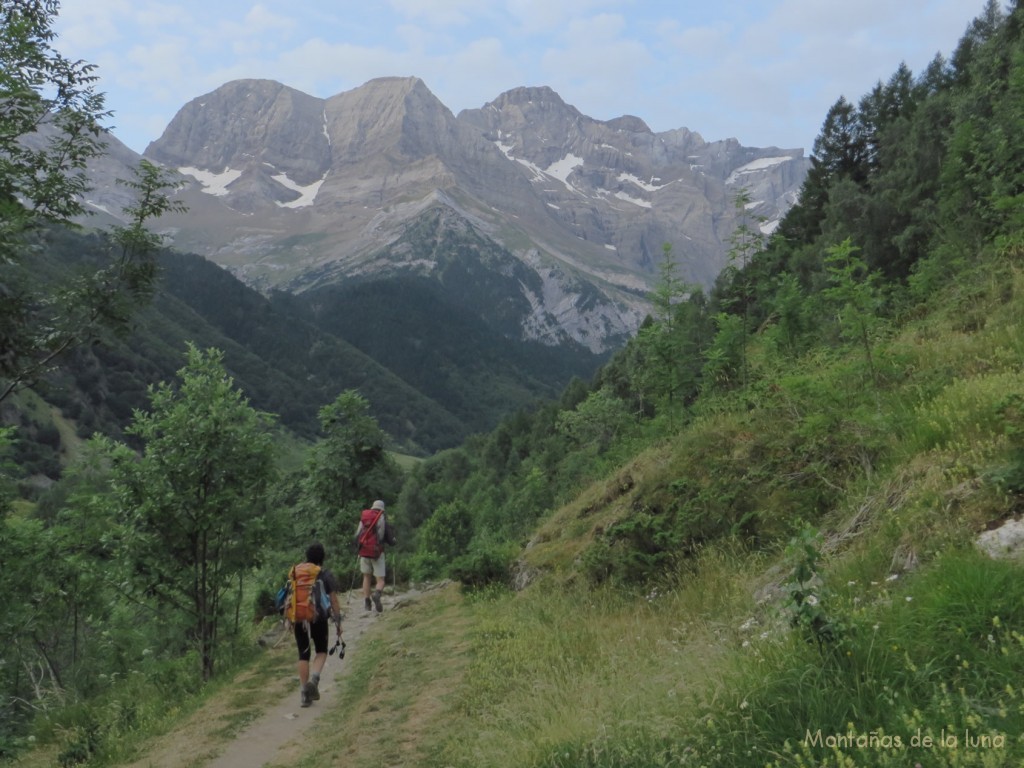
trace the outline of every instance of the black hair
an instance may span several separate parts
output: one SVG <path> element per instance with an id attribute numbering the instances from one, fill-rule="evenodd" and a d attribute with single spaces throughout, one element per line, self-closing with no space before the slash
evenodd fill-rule
<path id="1" fill-rule="evenodd" d="M 319 542 L 314 542 L 307 548 L 305 556 L 306 561 L 318 565 L 322 566 L 325 559 L 325 550 L 323 544 Z"/>

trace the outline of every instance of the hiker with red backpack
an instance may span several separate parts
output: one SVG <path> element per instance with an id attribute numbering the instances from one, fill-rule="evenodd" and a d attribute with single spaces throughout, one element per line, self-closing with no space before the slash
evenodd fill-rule
<path id="1" fill-rule="evenodd" d="M 385 517 L 385 502 L 379 499 L 374 501 L 370 509 L 362 510 L 355 537 L 363 586 L 364 606 L 367 611 L 371 610 L 371 603 L 378 613 L 383 612 L 381 597 L 385 584 L 386 566 L 385 562 L 384 545 L 394 545 L 394 537 Z M 371 581 L 375 576 L 376 582 L 375 588 L 371 593 Z"/>
<path id="2" fill-rule="evenodd" d="M 279 596 L 280 608 L 285 619 L 292 625 L 298 652 L 298 673 L 300 684 L 300 705 L 305 708 L 320 698 L 319 689 L 320 677 L 328 656 L 329 617 L 337 629 L 336 647 L 341 646 L 340 658 L 344 658 L 344 644 L 342 640 L 341 616 L 335 579 L 329 571 L 323 568 L 325 549 L 321 543 L 315 542 L 307 548 L 304 562 L 295 565 L 289 570 L 288 581 Z"/>

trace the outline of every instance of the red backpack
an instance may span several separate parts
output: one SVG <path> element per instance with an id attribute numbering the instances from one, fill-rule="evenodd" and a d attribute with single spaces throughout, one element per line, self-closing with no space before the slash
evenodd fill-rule
<path id="1" fill-rule="evenodd" d="M 373 559 L 378 558 L 382 552 L 382 545 L 377 536 L 376 526 L 383 514 L 383 510 L 367 509 L 361 513 L 361 522 L 363 526 L 363 532 L 358 539 L 358 556 Z"/>

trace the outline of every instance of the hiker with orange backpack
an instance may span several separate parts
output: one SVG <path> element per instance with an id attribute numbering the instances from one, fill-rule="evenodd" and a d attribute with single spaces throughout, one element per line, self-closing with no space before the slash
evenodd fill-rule
<path id="1" fill-rule="evenodd" d="M 385 502 L 379 499 L 374 501 L 370 509 L 362 510 L 355 537 L 363 586 L 364 606 L 367 611 L 371 610 L 371 603 L 378 613 L 383 612 L 381 597 L 385 584 L 386 568 L 384 550 L 384 545 L 394 545 L 394 537 L 385 517 Z M 376 577 L 375 589 L 371 592 L 371 580 Z"/>
<path id="2" fill-rule="evenodd" d="M 305 708 L 320 698 L 319 689 L 320 677 L 328 656 L 329 616 L 338 631 L 336 647 L 341 646 L 340 658 L 344 658 L 341 619 L 336 583 L 332 574 L 324 568 L 325 550 L 321 543 L 315 542 L 307 548 L 304 562 L 295 565 L 290 569 L 282 600 L 282 614 L 293 627 L 298 653 L 298 673 L 300 684 L 300 705 Z"/>

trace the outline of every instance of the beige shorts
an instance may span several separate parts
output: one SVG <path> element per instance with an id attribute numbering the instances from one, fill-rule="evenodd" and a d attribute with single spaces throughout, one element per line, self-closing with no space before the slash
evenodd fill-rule
<path id="1" fill-rule="evenodd" d="M 364 574 L 371 574 L 377 578 L 382 579 L 386 576 L 385 554 L 381 553 L 379 557 L 375 559 L 364 557 L 359 558 L 360 573 Z"/>

